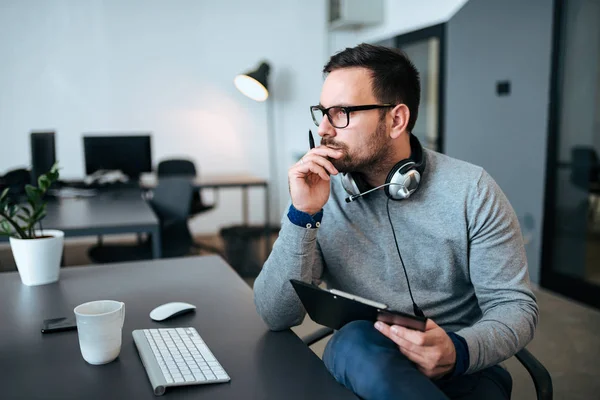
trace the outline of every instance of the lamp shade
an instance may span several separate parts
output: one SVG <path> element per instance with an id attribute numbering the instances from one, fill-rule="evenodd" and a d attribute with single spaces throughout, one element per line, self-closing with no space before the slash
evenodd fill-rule
<path id="1" fill-rule="evenodd" d="M 269 97 L 268 84 L 268 78 L 270 67 L 268 63 L 262 62 L 257 69 L 235 76 L 234 83 L 238 90 L 251 99 L 258 101 L 264 101 Z"/>

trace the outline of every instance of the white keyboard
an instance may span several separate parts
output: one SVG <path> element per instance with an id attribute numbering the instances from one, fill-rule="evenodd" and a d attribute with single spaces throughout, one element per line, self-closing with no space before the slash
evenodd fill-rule
<path id="1" fill-rule="evenodd" d="M 139 353 L 153 388 L 155 396 L 164 394 L 166 387 L 227 382 L 230 378 L 193 326 L 185 328 L 149 329 L 134 330 L 132 334 Z"/>

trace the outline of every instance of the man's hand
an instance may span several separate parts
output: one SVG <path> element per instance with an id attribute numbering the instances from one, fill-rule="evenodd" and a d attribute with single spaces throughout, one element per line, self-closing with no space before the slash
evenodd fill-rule
<path id="1" fill-rule="evenodd" d="M 343 153 L 341 151 L 332 149 L 325 146 L 320 146 L 311 150 L 297 163 L 289 169 L 288 176 L 290 192 L 292 203 L 297 210 L 313 215 L 320 211 L 328 200 L 330 193 L 330 174 L 335 175 L 339 172 L 327 158 L 337 158 L 341 157 Z"/>
<path id="2" fill-rule="evenodd" d="M 418 370 L 431 379 L 436 379 L 440 378 L 449 372 L 454 368 L 456 361 L 456 353 L 454 345 L 447 333 L 434 322 L 428 318 L 426 325 L 426 331 L 422 332 L 395 325 L 389 326 L 382 322 L 375 322 L 375 328 L 398 345 L 400 352 L 416 364 Z"/>

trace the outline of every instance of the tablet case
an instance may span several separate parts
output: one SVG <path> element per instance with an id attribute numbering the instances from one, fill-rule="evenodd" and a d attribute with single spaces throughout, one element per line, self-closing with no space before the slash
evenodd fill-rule
<path id="1" fill-rule="evenodd" d="M 383 309 L 355 300 L 341 296 L 315 286 L 298 280 L 292 279 L 290 281 L 311 319 L 317 323 L 331 328 L 337 330 L 349 322 L 357 320 L 366 320 L 374 322 L 379 320 L 389 324 L 400 325 L 409 328 L 425 332 L 426 318 L 416 316 L 393 310 L 387 308 Z"/>

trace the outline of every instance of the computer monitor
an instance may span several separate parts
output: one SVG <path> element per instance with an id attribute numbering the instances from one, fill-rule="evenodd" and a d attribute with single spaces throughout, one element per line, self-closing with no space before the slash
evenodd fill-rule
<path id="1" fill-rule="evenodd" d="M 40 175 L 47 173 L 49 171 L 56 161 L 55 136 L 55 132 L 49 131 L 43 132 L 31 132 L 30 137 L 30 143 L 31 163 L 32 167 L 31 172 L 31 179 L 33 184 L 37 185 L 37 181 Z"/>
<path id="2" fill-rule="evenodd" d="M 120 170 L 132 180 L 137 180 L 143 172 L 152 172 L 151 139 L 150 135 L 135 135 L 119 136 L 95 135 L 84 134 L 83 139 L 84 151 L 86 175 L 90 175 L 99 170 Z"/>

